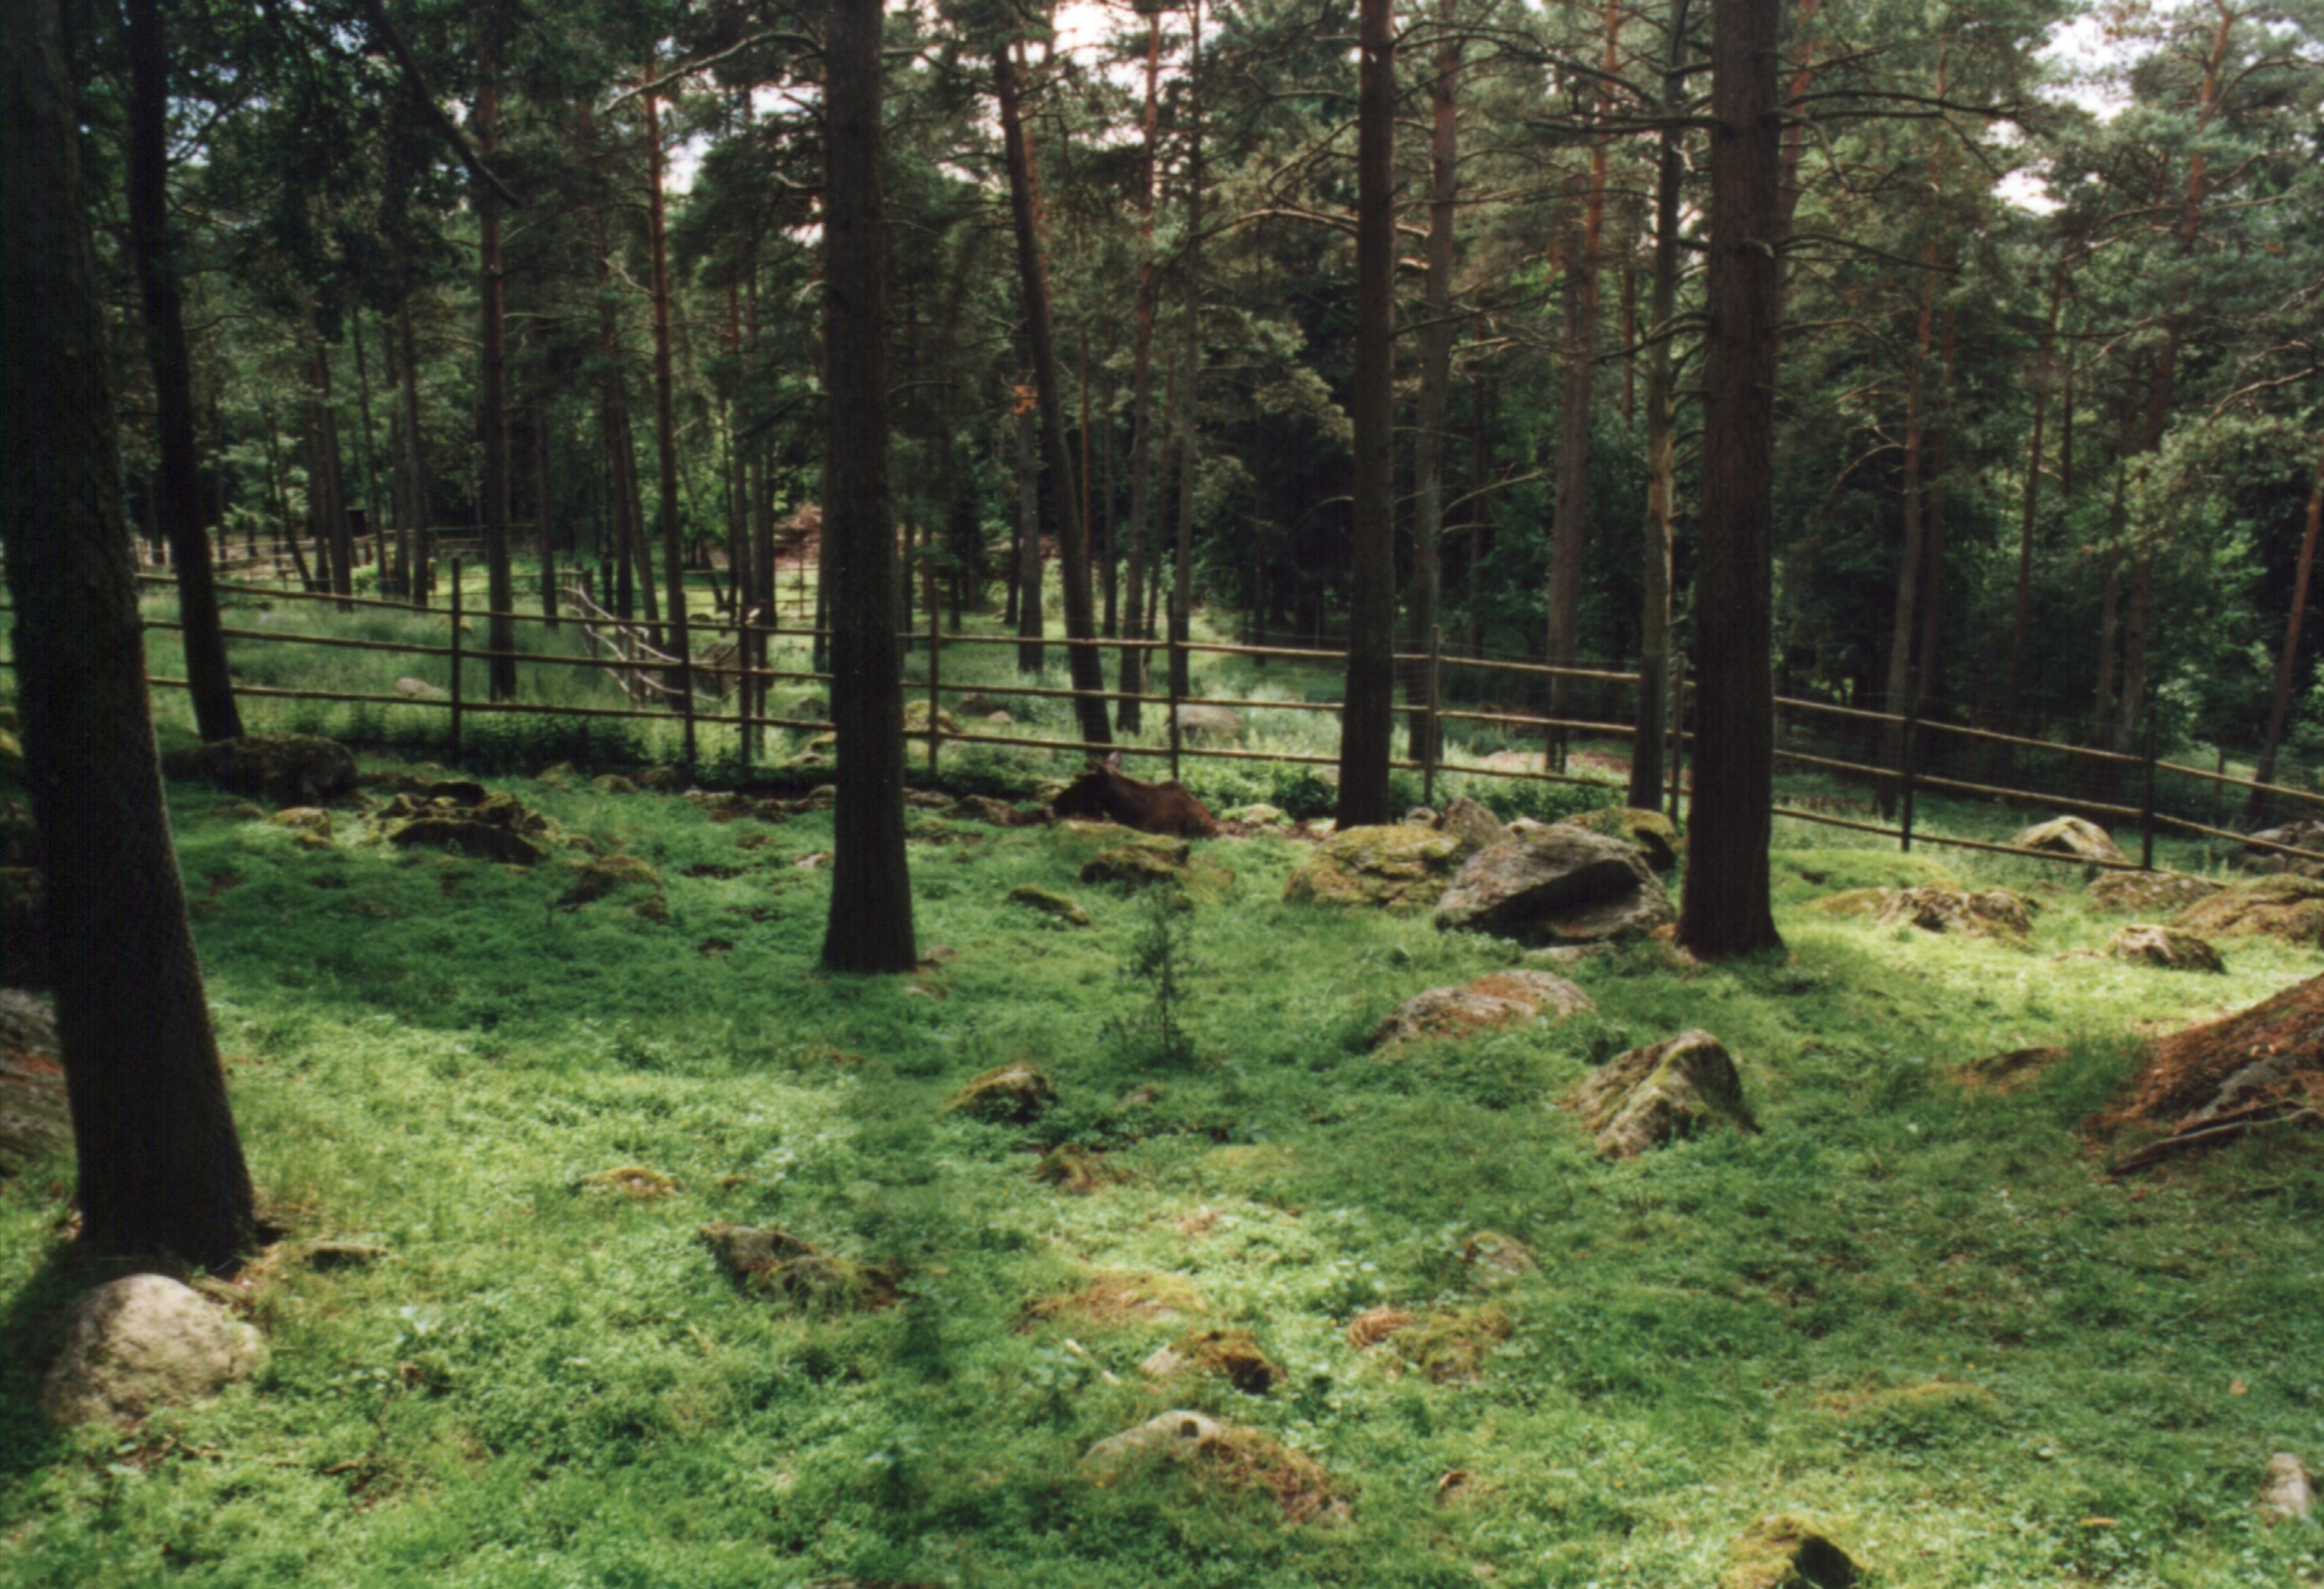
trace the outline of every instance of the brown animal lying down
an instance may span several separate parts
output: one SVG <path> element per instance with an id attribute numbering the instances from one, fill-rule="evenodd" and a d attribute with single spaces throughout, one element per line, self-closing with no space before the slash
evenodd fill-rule
<path id="1" fill-rule="evenodd" d="M 1058 817 L 1111 821 L 1145 833 L 1184 837 L 1218 836 L 1220 826 L 1195 797 L 1178 782 L 1151 783 L 1130 777 L 1120 771 L 1118 753 L 1103 762 L 1088 761 L 1084 772 L 1058 795 L 1052 807 Z"/>

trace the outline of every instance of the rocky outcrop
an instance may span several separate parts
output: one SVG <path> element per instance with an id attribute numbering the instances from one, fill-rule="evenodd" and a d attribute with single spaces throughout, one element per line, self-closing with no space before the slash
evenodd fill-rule
<path id="1" fill-rule="evenodd" d="M 1376 906 L 1398 913 L 1412 913 L 1434 906 L 1450 885 L 1471 851 L 1457 834 L 1406 825 L 1353 827 L 1327 837 L 1287 879 L 1283 898 L 1293 902 Z"/>
<path id="2" fill-rule="evenodd" d="M 465 781 L 445 781 L 433 785 L 425 795 L 398 795 L 378 814 L 382 831 L 388 844 L 403 848 L 424 847 L 448 849 L 472 858 L 529 866 L 546 857 L 554 829 L 547 818 L 528 810 L 509 793 L 487 793 L 481 785 Z"/>
<path id="3" fill-rule="evenodd" d="M 2088 861 L 2126 864 L 2127 859 L 2105 828 L 2084 818 L 2068 816 L 2029 827 L 2015 836 L 2010 842 L 2014 846 L 2070 856 Z"/>
<path id="4" fill-rule="evenodd" d="M 1462 985 L 1429 989 L 1401 1004 L 1375 1029 L 1369 1040 L 1374 1048 L 1434 1039 L 1462 1038 L 1531 1021 L 1545 1013 L 1557 1019 L 1596 1009 L 1583 990 L 1563 978 L 1541 972 L 1518 970 L 1489 974 Z"/>
<path id="5" fill-rule="evenodd" d="M 2087 893 L 2094 908 L 2099 910 L 2155 916 L 2181 911 L 2221 892 L 2224 885 L 2204 879 L 2170 871 L 2151 872 L 2112 870 L 2101 873 L 2090 884 Z"/>
<path id="6" fill-rule="evenodd" d="M 1716 1039 L 1702 1030 L 1692 1030 L 1663 1042 L 1628 1050 L 1585 1078 L 1570 1103 L 1593 1133 L 1600 1156 L 1612 1159 L 1630 1158 L 1675 1139 L 1724 1124 L 1756 1132 L 1733 1059 Z"/>
<path id="7" fill-rule="evenodd" d="M 255 1328 L 230 1318 L 200 1295 L 177 1280 L 156 1274 L 135 1274 L 83 1293 L 73 1306 L 66 1345 L 44 1382 L 42 1403 L 54 1420 L 68 1425 L 106 1419 L 129 1425 L 154 1409 L 208 1400 L 255 1372 L 266 1358 L 263 1343 Z"/>
<path id="8" fill-rule="evenodd" d="M 1673 820 L 1660 812 L 1630 807 L 1614 806 L 1565 818 L 1563 823 L 1635 845 L 1644 853 L 1650 866 L 1658 872 L 1667 872 L 1676 865 L 1679 854 L 1679 834 Z"/>
<path id="9" fill-rule="evenodd" d="M 204 776 L 233 793 L 292 805 L 317 805 L 338 799 L 355 790 L 358 771 L 351 753 L 334 741 L 317 736 L 290 734 L 258 734 L 204 745 L 169 756 L 166 764 L 173 776 Z"/>
<path id="10" fill-rule="evenodd" d="M 2324 854 L 2324 820 L 2305 820 L 2259 830 L 2246 836 L 2262 844 L 2282 846 Z M 2246 871 L 2272 873 L 2290 873 L 2310 877 L 2324 876 L 2324 862 L 2282 854 L 2276 850 L 2251 846 L 2246 848 L 2241 863 Z"/>
<path id="11" fill-rule="evenodd" d="M 1507 836 L 1507 830 L 1498 818 L 1478 801 L 1466 796 L 1460 796 L 1452 800 L 1433 820 L 1432 826 L 1439 831 L 1454 835 L 1471 855 L 1501 842 Z"/>
<path id="12" fill-rule="evenodd" d="M 1972 892 L 1930 888 L 1888 891 L 1875 910 L 1874 923 L 1880 927 L 1905 926 L 1932 933 L 1997 938 L 2018 938 L 2031 932 L 2033 901 L 2004 889 Z"/>
<path id="13" fill-rule="evenodd" d="M 2107 953 L 2116 958 L 2165 969 L 2222 973 L 2227 969 L 2218 951 L 2209 942 L 2190 933 L 2165 926 L 2135 925 L 2123 928 L 2109 944 Z"/>
<path id="14" fill-rule="evenodd" d="M 1586 942 L 1644 936 L 1674 920 L 1676 910 L 1637 846 L 1577 827 L 1562 824 L 1513 835 L 1470 857 L 1437 903 L 1433 916 L 1437 928 L 1474 930 L 1535 943 Z"/>
<path id="15" fill-rule="evenodd" d="M 2230 886 L 2180 912 L 2171 925 L 2208 938 L 2265 935 L 2312 946 L 2324 940 L 2324 881 L 2286 873 L 2255 879 Z"/>

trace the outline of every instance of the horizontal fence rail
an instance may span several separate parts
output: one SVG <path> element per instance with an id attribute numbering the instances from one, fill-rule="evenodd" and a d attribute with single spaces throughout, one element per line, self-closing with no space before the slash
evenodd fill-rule
<path id="1" fill-rule="evenodd" d="M 2324 852 L 2264 840 L 2157 808 L 2158 775 L 2322 808 L 2324 795 L 2160 759 L 2150 744 L 2143 756 L 1796 697 L 1777 697 L 1778 720 L 1834 725 L 1824 733 L 1890 734 L 1878 764 L 1778 744 L 1778 762 L 1868 783 L 1891 825 L 1782 804 L 1773 813 L 1784 819 L 1893 838 L 1907 852 L 1915 842 L 2106 869 L 2152 870 L 2154 836 L 2161 829 L 2304 861 L 2324 861 Z M 827 687 L 828 671 L 770 667 L 745 658 L 752 642 L 824 641 L 827 629 L 689 614 L 688 633 L 733 638 L 726 655 L 648 659 L 483 648 L 466 642 L 472 618 L 582 632 L 614 628 L 632 637 L 663 633 L 653 621 L 521 612 L 491 614 L 466 605 L 458 557 L 446 559 L 449 601 L 441 605 L 219 580 L 220 596 L 313 603 L 449 622 L 448 643 L 383 641 L 242 627 L 221 630 L 233 642 L 407 655 L 449 662 L 449 687 L 395 695 L 235 684 L 237 697 L 446 711 L 455 758 L 470 714 L 667 722 L 706 725 L 735 727 L 746 766 L 757 732 L 769 727 L 813 735 L 835 732 L 826 717 L 766 712 L 766 686 L 778 681 Z M 1184 759 L 1335 766 L 1336 755 L 1192 744 L 1186 708 L 1333 714 L 1339 701 L 1248 698 L 1179 693 L 1175 680 L 1195 654 L 1343 665 L 1344 650 L 1160 639 L 1040 637 L 1038 645 L 1164 654 L 1164 691 L 1087 691 L 1106 703 L 1134 701 L 1158 711 L 1166 733 L 1163 744 L 1111 743 L 945 727 L 945 698 L 1071 700 L 1084 693 L 1045 685 L 944 682 L 942 653 L 957 647 L 1034 645 L 1029 636 L 941 633 L 939 611 L 930 603 L 927 629 L 899 633 L 899 643 L 927 650 L 928 679 L 907 689 L 926 703 L 927 722 L 906 729 L 907 742 L 925 747 L 932 774 L 945 746 L 986 746 L 1167 759 L 1175 777 Z M 1420 771 L 1429 804 L 1438 775 L 1602 786 L 1605 781 L 1563 771 L 1568 735 L 1634 737 L 1634 723 L 1446 706 L 1439 682 L 1445 669 L 1525 682 L 1567 679 L 1637 691 L 1637 673 L 1445 653 L 1438 638 L 1428 651 L 1395 653 L 1403 684 L 1416 669 L 1425 679 L 1398 712 L 1501 727 L 1546 739 L 1536 767 L 1447 761 L 1431 735 L 1416 734 L 1422 754 L 1391 761 L 1393 769 Z M 2105 861 L 1915 830 L 1914 794 L 1929 789 L 2137 823 L 2142 841 L 2138 861 Z M 614 677 L 634 703 L 620 707 L 473 698 L 466 682 L 466 663 L 508 661 L 518 666 L 596 669 Z M 2082 791 L 2012 786 L 1926 771 L 1937 738 L 2061 758 L 2088 774 Z M 1685 789 L 1692 684 L 1674 683 L 1666 801 L 1674 816 Z M 716 701 L 734 691 L 738 710 L 715 710 L 671 681 L 686 675 Z M 2131 775 L 2140 781 L 2136 806 L 2090 793 Z M 626 676 L 635 676 L 669 706 L 639 706 Z M 174 575 L 141 570 L 141 581 L 174 588 Z M 153 688 L 188 689 L 186 679 L 154 674 Z M 180 624 L 154 619 L 148 627 L 173 633 Z"/>

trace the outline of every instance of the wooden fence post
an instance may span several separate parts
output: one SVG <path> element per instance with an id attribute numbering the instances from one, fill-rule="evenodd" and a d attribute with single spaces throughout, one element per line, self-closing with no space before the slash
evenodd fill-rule
<path id="1" fill-rule="evenodd" d="M 1914 813 L 1914 774 L 1916 759 L 1919 703 L 1917 688 L 1914 688 L 1908 700 L 1900 752 L 1900 848 L 1904 853 L 1910 853 Z"/>
<path id="2" fill-rule="evenodd" d="M 1442 638 L 1441 625 L 1432 625 L 1425 691 L 1425 707 L 1422 750 L 1424 781 L 1423 805 L 1434 808 L 1434 786 L 1442 737 L 1441 716 L 1441 679 Z"/>
<path id="3" fill-rule="evenodd" d="M 941 609 L 936 598 L 935 576 L 931 568 L 927 579 L 929 652 L 928 657 L 928 770 L 931 781 L 938 778 L 941 739 L 940 672 Z"/>
<path id="4" fill-rule="evenodd" d="M 461 561 L 456 557 L 450 561 L 451 596 L 450 613 L 450 760 L 456 764 L 462 754 L 463 699 L 463 602 Z"/>
<path id="5" fill-rule="evenodd" d="M 2157 753 L 2157 719 L 2151 697 L 2146 706 L 2141 818 L 2142 853 L 2141 868 L 2146 871 L 2153 871 L 2155 792 Z"/>

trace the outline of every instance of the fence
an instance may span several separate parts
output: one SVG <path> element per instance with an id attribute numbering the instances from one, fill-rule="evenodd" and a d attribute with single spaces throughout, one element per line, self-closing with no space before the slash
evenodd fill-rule
<path id="1" fill-rule="evenodd" d="M 2150 727 L 2143 753 L 2135 755 L 1798 697 L 1777 697 L 1778 762 L 1868 783 L 1895 825 L 1787 804 L 1775 808 L 1776 817 L 1896 839 L 1905 852 L 1920 842 L 2054 862 L 2152 871 L 2155 837 L 2167 832 L 2321 863 L 2324 852 L 2258 839 L 2164 808 L 2157 800 L 2159 780 L 2172 778 L 2223 792 L 2231 789 L 2324 811 L 2324 795 L 2161 759 Z M 577 706 L 473 698 L 465 681 L 466 662 L 512 661 L 519 667 L 614 668 L 598 656 L 481 650 L 466 643 L 460 562 L 450 561 L 449 605 L 440 606 L 220 582 L 219 593 L 446 616 L 449 633 L 445 646 L 226 627 L 226 639 L 436 657 L 448 661 L 450 687 L 444 698 L 236 685 L 238 697 L 432 708 L 447 711 L 452 757 L 458 759 L 466 721 L 476 713 L 679 722 L 691 756 L 697 725 L 733 726 L 746 766 L 757 729 L 831 733 L 828 720 L 766 713 L 766 685 L 778 680 L 828 684 L 828 672 L 743 665 L 744 641 L 815 640 L 825 633 L 809 627 L 689 616 L 689 631 L 736 637 L 732 661 L 667 660 L 680 686 L 664 689 L 675 709 Z M 1337 713 L 1338 702 L 1240 699 L 1181 693 L 1184 667 L 1166 666 L 1163 693 L 1090 692 L 1110 705 L 1131 698 L 1163 709 L 1166 732 L 1163 744 L 1112 744 L 944 728 L 945 695 L 1070 700 L 1083 692 L 1029 685 L 944 684 L 942 661 L 945 648 L 1028 643 L 1017 634 L 944 633 L 933 603 L 927 629 L 899 635 L 902 643 L 927 645 L 927 724 L 908 735 L 924 744 L 932 777 L 948 744 L 1166 758 L 1174 779 L 1185 758 L 1335 765 L 1336 756 L 1189 744 L 1181 713 L 1193 707 Z M 1415 735 L 1422 754 L 1391 761 L 1391 768 L 1421 773 L 1425 802 L 1433 804 L 1439 775 L 1597 785 L 1559 768 L 1566 735 L 1633 736 L 1633 723 L 1445 707 L 1443 682 L 1448 668 L 1530 684 L 1562 679 L 1637 692 L 1637 673 L 1447 655 L 1434 636 L 1427 652 L 1398 653 L 1399 677 L 1417 676 L 1421 697 L 1397 709 L 1545 736 L 1540 769 L 1443 761 L 1430 734 Z M 2138 824 L 2139 860 L 2113 863 L 1915 830 L 1915 797 L 1928 789 Z M 2086 769 L 2110 789 L 2133 776 L 2140 794 L 2136 805 L 2080 793 L 2007 785 L 1929 771 L 1944 763 L 1940 742 L 1985 748 L 1988 755 L 2033 753 Z M 1041 645 L 1165 654 L 1166 661 L 1202 654 L 1343 665 L 1342 651 L 1171 640 L 1047 638 Z M 1674 816 L 1683 799 L 1693 686 L 1674 680 L 1665 800 Z M 1832 740 L 1868 733 L 1895 736 L 1895 753 L 1872 763 L 1820 753 Z M 705 711 L 692 684 L 705 673 L 741 684 L 736 712 Z M 515 624 L 539 625 L 580 621 L 519 612 L 502 615 Z M 1784 745 L 1785 725 L 1817 751 Z M 155 688 L 186 688 L 186 680 L 154 675 Z M 174 585 L 169 575 L 142 573 L 148 583 Z M 180 625 L 155 620 L 148 627 L 171 632 Z"/>

